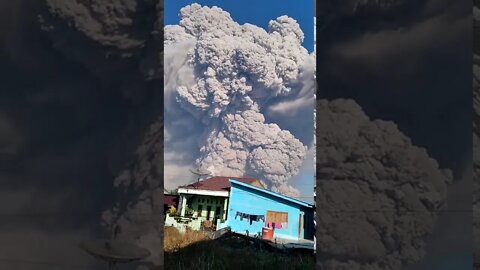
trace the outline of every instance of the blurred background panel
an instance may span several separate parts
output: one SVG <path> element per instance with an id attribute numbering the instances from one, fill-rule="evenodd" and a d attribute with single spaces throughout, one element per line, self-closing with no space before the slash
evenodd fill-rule
<path id="1" fill-rule="evenodd" d="M 157 246 L 145 265 L 161 264 L 161 232 L 151 225 L 161 223 L 161 209 L 157 219 L 141 228 L 143 234 L 151 234 L 148 245 L 130 225 L 140 218 L 132 214 L 127 223 L 117 213 L 125 214 L 125 205 L 129 205 L 130 213 L 147 212 L 155 207 L 155 203 L 145 204 L 144 200 L 152 201 L 155 190 L 162 194 L 162 177 L 154 177 L 147 192 L 127 188 L 126 192 L 116 188 L 115 179 L 130 169 L 134 170 L 138 156 L 147 155 L 137 149 L 147 142 L 152 150 L 157 146 L 155 160 L 142 160 L 142 165 L 162 163 L 163 129 L 147 128 L 160 121 L 163 110 L 163 97 L 161 90 L 163 85 L 162 54 L 163 30 L 163 7 L 161 1 L 75 1 L 44 1 L 14 0 L 0 4 L 0 123 L 0 250 L 0 269 L 106 269 L 106 264 L 93 258 L 80 249 L 79 243 L 89 239 L 110 238 L 112 223 L 123 223 L 123 230 L 118 237 L 144 247 Z M 132 180 L 131 176 L 121 178 L 123 182 Z M 155 197 L 161 202 L 162 195 Z"/>
<path id="2" fill-rule="evenodd" d="M 353 1 L 342 2 L 320 1 L 317 5 L 317 264 L 324 269 L 369 269 L 377 267 L 381 269 L 470 269 L 472 264 L 471 248 L 472 132 L 472 80 L 471 64 L 472 36 L 471 3 L 467 1 Z"/>

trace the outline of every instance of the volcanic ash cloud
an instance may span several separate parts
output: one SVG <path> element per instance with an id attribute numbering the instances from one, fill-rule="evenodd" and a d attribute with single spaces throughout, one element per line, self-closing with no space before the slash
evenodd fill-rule
<path id="1" fill-rule="evenodd" d="M 426 236 L 432 232 L 438 212 L 444 210 L 448 184 L 452 179 L 451 171 L 440 169 L 436 161 L 429 157 L 425 149 L 413 145 L 408 137 L 401 133 L 393 122 L 377 120 L 371 121 L 353 100 L 341 100 L 321 101 L 317 104 L 317 125 L 319 129 L 317 136 L 317 203 L 319 220 L 317 224 L 317 249 L 321 250 L 322 258 L 316 262 L 324 269 L 380 269 L 393 270 L 402 269 L 402 265 L 417 262 L 423 258 Z"/>
<path id="2" fill-rule="evenodd" d="M 166 105 L 165 114 L 165 128 L 172 137 L 183 132 L 170 124 L 169 118 L 178 117 L 180 111 L 187 112 L 189 116 L 202 123 L 202 133 L 199 137 L 199 152 L 195 159 L 196 166 L 214 175 L 246 175 L 259 177 L 267 183 L 272 190 L 295 197 L 299 193 L 287 181 L 297 174 L 306 156 L 307 148 L 304 144 L 287 130 L 282 130 L 277 124 L 268 122 L 268 115 L 264 113 L 265 105 L 274 98 L 292 99 L 307 84 L 306 80 L 314 81 L 313 74 L 310 79 L 302 76 L 308 68 L 313 70 L 313 58 L 302 45 L 304 34 L 295 20 L 286 16 L 282 16 L 269 22 L 268 32 L 261 28 L 250 24 L 241 25 L 232 20 L 228 13 L 217 7 L 210 8 L 192 4 L 181 9 L 179 25 L 165 26 L 165 60 L 165 86 Z M 312 90 L 312 108 L 313 106 L 313 87 Z"/>

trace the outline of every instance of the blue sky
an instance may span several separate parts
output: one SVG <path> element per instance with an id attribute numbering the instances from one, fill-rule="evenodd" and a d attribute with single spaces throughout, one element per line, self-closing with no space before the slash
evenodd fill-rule
<path id="1" fill-rule="evenodd" d="M 289 16 L 295 19 L 299 23 L 301 28 L 305 35 L 304 46 L 309 52 L 313 51 L 314 12 L 313 1 L 301 1 L 257 0 L 241 0 L 237 1 L 229 0 L 200 0 L 196 1 L 184 0 L 166 0 L 164 4 L 165 8 L 164 20 L 166 25 L 177 24 L 179 20 L 178 14 L 181 8 L 192 3 L 197 3 L 201 5 L 212 6 L 217 6 L 230 13 L 233 19 L 240 24 L 250 23 L 267 29 L 269 21 L 283 15 Z"/>
<path id="2" fill-rule="evenodd" d="M 202 0 L 195 1 L 187 0 L 165 0 L 165 12 L 164 17 L 165 25 L 179 24 L 179 12 L 182 7 L 194 3 L 206 6 L 217 6 L 230 13 L 231 17 L 237 22 L 241 24 L 248 23 L 267 29 L 269 21 L 283 15 L 291 17 L 298 22 L 305 36 L 303 45 L 309 52 L 313 52 L 314 34 L 314 1 L 301 1 L 245 0 L 238 1 Z M 312 169 L 303 169 L 300 174 L 293 178 L 291 184 L 299 190 L 301 194 L 299 199 L 309 203 L 313 203 L 314 166 L 311 165 Z M 312 162 L 306 161 L 304 166 L 309 166 Z"/>

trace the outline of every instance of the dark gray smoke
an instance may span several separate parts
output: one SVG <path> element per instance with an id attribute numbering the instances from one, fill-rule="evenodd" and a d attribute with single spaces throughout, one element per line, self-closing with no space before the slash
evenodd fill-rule
<path id="1" fill-rule="evenodd" d="M 400 269 L 404 264 L 417 262 L 423 258 L 426 236 L 432 232 L 438 212 L 444 209 L 448 183 L 453 179 L 450 171 L 441 169 L 436 161 L 429 157 L 425 149 L 412 145 L 411 140 L 401 132 L 393 122 L 370 119 L 354 101 L 339 99 L 334 101 L 318 101 L 317 106 L 317 179 L 317 208 L 319 219 L 317 226 L 317 248 L 320 252 L 318 264 L 324 269 L 374 269 L 393 270 Z"/>
<path id="2" fill-rule="evenodd" d="M 163 243 L 161 230 L 163 207 L 163 121 L 159 116 L 163 103 L 163 94 L 160 90 L 163 84 L 163 2 L 154 0 L 90 1 L 71 0 L 61 1 L 47 0 L 44 11 L 39 17 L 42 28 L 52 39 L 55 47 L 71 60 L 80 64 L 89 72 L 98 79 L 102 91 L 112 91 L 113 93 L 97 93 L 123 98 L 133 108 L 131 113 L 127 116 L 129 120 L 123 131 L 112 143 L 109 163 L 111 173 L 117 175 L 113 183 L 118 196 L 112 209 L 104 212 L 101 222 L 109 229 L 114 223 L 122 226 L 118 238 L 133 242 L 150 250 L 153 255 L 147 260 L 158 266 L 163 259 L 162 247 Z"/>
<path id="3" fill-rule="evenodd" d="M 106 226 L 110 226 L 115 223 L 121 227 L 120 239 L 135 243 L 151 251 L 153 255 L 149 259 L 156 265 L 160 264 L 163 260 L 163 206 L 163 186 L 161 181 L 163 174 L 163 138 L 162 134 L 163 126 L 163 121 L 159 117 L 146 131 L 139 146 L 135 152 L 132 164 L 120 173 L 118 177 L 114 180 L 114 185 L 120 192 L 117 203 L 113 209 L 105 212 L 102 218 Z"/>

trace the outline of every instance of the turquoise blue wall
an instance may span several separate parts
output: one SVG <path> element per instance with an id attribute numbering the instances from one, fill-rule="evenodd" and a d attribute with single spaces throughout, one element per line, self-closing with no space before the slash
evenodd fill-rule
<path id="1" fill-rule="evenodd" d="M 267 210 L 273 211 L 286 212 L 288 213 L 288 229 L 275 229 L 274 233 L 274 237 L 294 239 L 298 239 L 299 216 L 301 211 L 307 214 L 306 212 L 313 212 L 313 209 L 309 210 L 299 205 L 265 193 L 232 183 L 228 213 L 227 223 L 231 230 L 237 232 L 245 232 L 248 230 L 250 234 L 254 234 L 261 233 L 262 229 L 266 224 L 263 222 L 252 222 L 252 226 L 247 219 L 240 220 L 239 218 L 235 219 L 236 212 L 239 211 L 247 214 L 260 215 L 266 215 Z M 300 238 L 305 238 L 304 233 L 301 233 Z M 306 239 L 311 238 L 307 236 Z M 313 215 L 307 215 L 311 217 Z"/>

